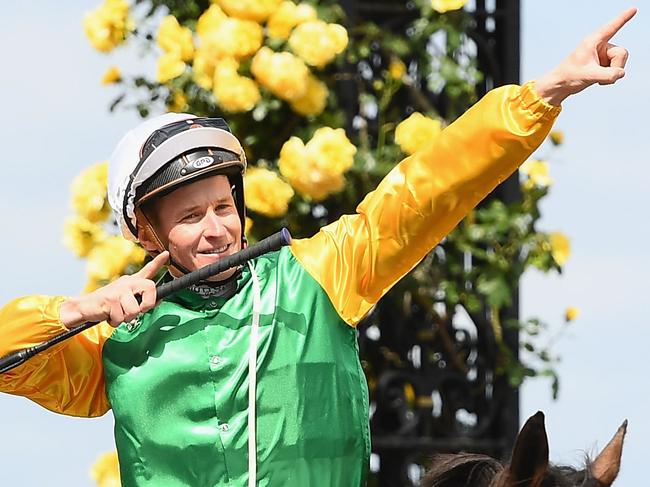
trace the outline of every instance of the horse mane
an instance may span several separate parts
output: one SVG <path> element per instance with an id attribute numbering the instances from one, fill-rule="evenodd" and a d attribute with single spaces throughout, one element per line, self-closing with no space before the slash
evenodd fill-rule
<path id="1" fill-rule="evenodd" d="M 580 470 L 567 466 L 554 466 L 549 463 L 549 452 L 544 415 L 541 410 L 528 419 L 517 436 L 509 465 L 505 465 L 501 462 L 486 455 L 473 453 L 439 454 L 433 457 L 429 468 L 421 482 L 421 487 L 609 487 L 615 480 L 620 470 L 622 450 L 627 427 L 627 420 L 620 426 L 614 436 L 592 463 L 587 456 L 584 468 Z"/>
<path id="2" fill-rule="evenodd" d="M 437 454 L 432 459 L 430 468 L 421 482 L 421 487 L 462 487 L 466 486 L 479 487 L 490 487 L 494 478 L 504 470 L 504 466 L 498 461 L 486 455 L 466 453 L 458 454 Z"/>
<path id="3" fill-rule="evenodd" d="M 508 469 L 499 461 L 487 455 L 467 453 L 457 454 L 437 454 L 432 457 L 430 468 L 421 482 L 421 487 L 508 487 L 512 485 L 508 479 Z M 601 487 L 599 483 L 593 478 L 588 467 L 590 462 L 587 457 L 585 469 L 580 470 L 567 466 L 549 466 L 540 487 Z"/>

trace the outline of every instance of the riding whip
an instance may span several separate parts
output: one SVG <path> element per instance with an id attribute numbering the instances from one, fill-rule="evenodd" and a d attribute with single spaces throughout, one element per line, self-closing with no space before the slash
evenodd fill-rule
<path id="1" fill-rule="evenodd" d="M 156 287 L 156 297 L 157 301 L 161 300 L 176 292 L 220 273 L 228 269 L 239 266 L 250 260 L 268 252 L 274 251 L 291 243 L 291 235 L 287 229 L 283 228 L 278 232 L 238 252 L 199 269 Z M 20 365 L 33 356 L 99 323 L 97 322 L 87 322 L 38 345 L 25 349 L 16 351 L 0 358 L 0 375 Z"/>

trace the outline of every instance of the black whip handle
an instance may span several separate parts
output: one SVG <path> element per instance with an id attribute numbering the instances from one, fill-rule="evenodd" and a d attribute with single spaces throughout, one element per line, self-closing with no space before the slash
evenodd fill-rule
<path id="1" fill-rule="evenodd" d="M 228 269 L 242 265 L 248 261 L 266 253 L 277 250 L 291 243 L 291 235 L 287 229 L 283 228 L 278 232 L 238 252 L 176 279 L 156 287 L 157 300 L 163 299 L 180 290 L 207 279 Z M 0 375 L 20 365 L 33 356 L 95 325 L 98 322 L 87 322 L 79 326 L 65 332 L 41 344 L 25 349 L 14 352 L 0 358 Z"/>
<path id="2" fill-rule="evenodd" d="M 250 260 L 268 252 L 276 250 L 291 243 L 291 235 L 287 229 L 283 228 L 282 230 L 268 237 L 249 247 L 206 266 L 161 285 L 156 288 L 157 294 L 157 300 L 163 299 L 180 290 L 207 279 L 228 269 L 239 266 Z"/>

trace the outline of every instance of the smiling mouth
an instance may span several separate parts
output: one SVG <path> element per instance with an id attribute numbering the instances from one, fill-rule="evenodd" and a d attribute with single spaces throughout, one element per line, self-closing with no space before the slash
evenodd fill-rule
<path id="1" fill-rule="evenodd" d="M 204 251 L 200 252 L 200 254 L 205 255 L 220 255 L 224 253 L 229 249 L 231 244 L 227 244 L 223 246 L 212 250 Z"/>

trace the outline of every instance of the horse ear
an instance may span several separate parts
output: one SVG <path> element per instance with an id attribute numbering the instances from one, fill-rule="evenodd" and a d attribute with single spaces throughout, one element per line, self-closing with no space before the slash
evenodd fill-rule
<path id="1" fill-rule="evenodd" d="M 598 481 L 605 487 L 610 486 L 614 481 L 619 473 L 624 439 L 627 428 L 627 420 L 622 424 L 618 429 L 614 436 L 597 457 L 591 464 L 589 468 L 592 475 Z"/>
<path id="2" fill-rule="evenodd" d="M 548 468 L 549 454 L 548 441 L 544 421 L 544 413 L 538 412 L 528 419 L 517 437 L 513 453 L 511 462 L 508 469 L 509 473 L 508 478 L 509 483 L 521 487 L 540 487 Z"/>

